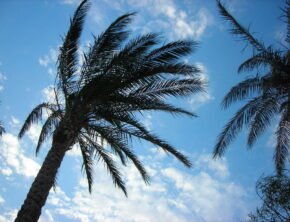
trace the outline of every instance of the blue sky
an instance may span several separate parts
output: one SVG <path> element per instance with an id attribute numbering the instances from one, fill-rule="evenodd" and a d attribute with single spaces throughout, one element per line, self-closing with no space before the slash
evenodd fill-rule
<path id="1" fill-rule="evenodd" d="M 132 166 L 123 169 L 123 174 L 126 179 L 129 195 L 127 199 L 120 190 L 115 189 L 102 163 L 96 163 L 93 193 L 89 195 L 84 175 L 81 171 L 81 161 L 77 147 L 68 154 L 58 174 L 58 184 L 56 192 L 52 190 L 41 217 L 40 222 L 65 221 L 194 221 L 198 222 L 235 221 L 245 220 L 249 212 L 260 203 L 254 189 L 256 180 L 263 174 L 268 175 L 274 173 L 274 165 L 272 159 L 274 145 L 273 134 L 276 120 L 251 151 L 246 149 L 246 128 L 231 145 L 224 158 L 215 161 L 211 159 L 211 153 L 218 135 L 224 125 L 241 104 L 236 105 L 227 110 L 222 110 L 219 104 L 229 88 L 252 73 L 237 75 L 237 66 L 251 54 L 251 49 L 242 50 L 246 44 L 237 40 L 227 32 L 228 26 L 218 15 L 215 0 L 205 0 L 92 0 L 92 5 L 86 20 L 81 47 L 83 51 L 92 38 L 92 33 L 99 34 L 117 17 L 127 12 L 138 12 L 131 26 L 132 35 L 153 32 L 161 33 L 165 41 L 181 39 L 194 39 L 200 42 L 198 49 L 191 57 L 187 58 L 189 63 L 194 63 L 203 70 L 203 77 L 209 81 L 208 94 L 201 94 L 179 101 L 171 101 L 199 114 L 198 118 L 175 117 L 161 113 L 147 113 L 141 118 L 148 128 L 156 132 L 188 155 L 194 163 L 193 169 L 186 169 L 173 158 L 163 153 L 151 144 L 134 142 L 135 151 L 140 155 L 152 178 L 150 186 L 146 186 Z M 0 142 L 0 222 L 11 221 L 20 207 L 49 147 L 49 140 L 38 156 L 35 156 L 35 145 L 41 125 L 34 125 L 25 138 L 19 142 L 16 136 L 25 118 L 32 108 L 42 101 L 52 99 L 50 87 L 53 83 L 56 67 L 57 50 L 61 43 L 61 38 L 67 30 L 70 17 L 78 4 L 78 0 L 33 0 L 25 1 L 0 1 L 0 26 L 2 30 L 0 37 L 1 48 L 0 53 L 0 114 L 7 131 Z M 267 44 L 280 45 L 285 34 L 285 27 L 280 17 L 284 1 L 280 0 L 228 0 L 224 1 L 229 9 L 244 25 L 251 24 L 251 30 Z"/>

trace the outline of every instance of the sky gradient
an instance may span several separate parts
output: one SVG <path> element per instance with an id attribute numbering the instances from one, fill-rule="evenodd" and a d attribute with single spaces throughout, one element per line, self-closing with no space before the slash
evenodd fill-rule
<path id="1" fill-rule="evenodd" d="M 192 169 L 187 169 L 172 157 L 167 155 L 149 143 L 134 142 L 133 146 L 151 175 L 151 186 L 145 185 L 135 169 L 130 165 L 122 170 L 127 186 L 129 197 L 125 197 L 121 190 L 115 188 L 102 163 L 96 163 L 93 190 L 92 195 L 88 193 L 85 177 L 81 170 L 82 163 L 77 146 L 66 156 L 58 174 L 56 190 L 51 192 L 41 217 L 40 222 L 73 221 L 87 222 L 92 221 L 138 221 L 218 222 L 245 221 L 249 212 L 254 210 L 260 202 L 255 192 L 255 183 L 261 175 L 274 174 L 274 164 L 272 160 L 274 145 L 273 134 L 277 120 L 273 120 L 272 125 L 260 138 L 252 150 L 248 150 L 246 144 L 247 129 L 243 130 L 236 140 L 230 145 L 224 157 L 216 160 L 211 159 L 213 149 L 218 135 L 224 126 L 241 104 L 235 105 L 224 111 L 220 105 L 223 97 L 232 86 L 253 73 L 237 74 L 237 66 L 252 53 L 251 49 L 228 33 L 228 25 L 219 16 L 215 2 L 211 0 L 119 0 L 91 0 L 92 4 L 85 23 L 81 44 L 81 50 L 85 50 L 92 39 L 92 34 L 98 35 L 119 16 L 127 12 L 138 12 L 130 26 L 133 36 L 150 32 L 156 32 L 162 34 L 164 42 L 181 39 L 193 39 L 199 42 L 198 50 L 186 60 L 195 64 L 203 71 L 203 78 L 209 81 L 207 94 L 202 94 L 172 102 L 197 113 L 199 118 L 191 118 L 160 113 L 146 113 L 141 119 L 148 129 L 152 130 L 189 156 L 194 165 Z M 2 30 L 0 37 L 1 48 L 0 53 L 0 115 L 7 132 L 0 141 L 0 222 L 13 220 L 24 199 L 50 145 L 49 140 L 36 158 L 35 148 L 41 125 L 33 125 L 27 136 L 19 142 L 17 134 L 23 122 L 33 107 L 41 102 L 52 99 L 51 88 L 55 77 L 58 48 L 69 26 L 69 20 L 78 4 L 78 0 L 19 0 L 9 1 L 1 0 L 0 5 L 0 26 Z M 266 43 L 281 47 L 286 28 L 280 16 L 285 1 L 279 0 L 228 0 L 223 2 L 242 24 L 249 25 L 257 37 Z"/>

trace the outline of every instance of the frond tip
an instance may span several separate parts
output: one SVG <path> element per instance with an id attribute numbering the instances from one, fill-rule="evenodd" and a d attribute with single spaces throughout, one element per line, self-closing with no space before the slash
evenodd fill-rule
<path id="1" fill-rule="evenodd" d="M 32 125 L 32 124 L 36 123 L 42 119 L 43 111 L 43 109 L 52 111 L 54 110 L 52 105 L 48 103 L 42 103 L 40 104 L 34 108 L 28 116 L 23 125 L 18 135 L 18 138 L 21 139 L 24 135 L 30 128 Z"/>

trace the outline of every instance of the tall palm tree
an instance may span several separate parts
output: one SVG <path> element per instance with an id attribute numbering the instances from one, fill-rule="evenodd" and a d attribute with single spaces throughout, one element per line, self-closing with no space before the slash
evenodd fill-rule
<path id="1" fill-rule="evenodd" d="M 260 41 L 251 34 L 250 31 L 240 24 L 224 7 L 219 0 L 217 0 L 219 11 L 223 18 L 231 24 L 230 32 L 239 37 L 253 48 L 254 54 L 238 67 L 238 72 L 249 72 L 259 69 L 263 72 L 247 78 L 230 89 L 222 101 L 222 107 L 227 108 L 235 102 L 246 100 L 247 102 L 230 120 L 225 126 L 218 139 L 213 153 L 214 157 L 219 157 L 223 155 L 226 149 L 244 126 L 248 127 L 248 137 L 247 144 L 251 148 L 259 136 L 269 127 L 274 116 L 279 116 L 280 118 L 275 134 L 276 138 L 276 147 L 274 157 L 277 174 L 281 174 L 289 157 L 290 141 L 290 54 L 289 48 L 282 49 L 275 49 L 271 46 L 266 47 L 263 42 Z M 286 1 L 285 15 L 287 26 L 287 35 L 285 40 L 288 45 L 290 42 L 290 1 Z"/>
<path id="2" fill-rule="evenodd" d="M 37 221 L 48 196 L 49 191 L 54 184 L 57 172 L 64 156 L 68 150 L 72 149 L 73 145 L 78 144 L 83 158 L 83 168 L 87 176 L 89 192 L 91 192 L 93 179 L 92 169 L 94 156 L 104 162 L 114 184 L 127 195 L 125 184 L 113 156 L 116 155 L 124 166 L 129 159 L 135 166 L 145 182 L 149 183 L 149 177 L 143 165 L 130 147 L 130 138 L 137 138 L 148 141 L 174 156 L 186 166 L 191 167 L 191 161 L 172 146 L 146 129 L 136 115 L 148 110 L 162 111 L 174 114 L 183 114 L 194 117 L 193 113 L 166 103 L 165 99 L 169 96 L 178 97 L 188 96 L 198 92 L 203 92 L 205 84 L 200 77 L 198 69 L 194 66 L 180 61 L 181 58 L 192 53 L 196 46 L 195 41 L 176 41 L 160 46 L 160 37 L 155 34 L 148 34 L 126 41 L 130 33 L 126 28 L 134 13 L 123 15 L 113 22 L 104 32 L 94 39 L 93 43 L 85 54 L 83 64 L 78 59 L 79 41 L 85 16 L 89 8 L 89 1 L 84 0 L 79 5 L 71 21 L 70 26 L 62 45 L 58 59 L 58 69 L 55 87 L 55 103 L 42 103 L 33 109 L 27 118 L 19 134 L 20 139 L 31 126 L 42 118 L 43 111 L 46 110 L 50 113 L 42 128 L 36 149 L 37 154 L 43 142 L 52 134 L 52 145 L 32 185 L 15 221 L 28 222 Z M 100 142 L 104 139 L 105 143 Z"/>

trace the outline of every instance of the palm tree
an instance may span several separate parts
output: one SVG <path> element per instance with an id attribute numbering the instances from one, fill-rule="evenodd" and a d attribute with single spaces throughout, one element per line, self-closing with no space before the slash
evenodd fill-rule
<path id="1" fill-rule="evenodd" d="M 232 118 L 225 126 L 218 139 L 213 152 L 214 157 L 219 157 L 223 155 L 226 149 L 244 126 L 248 127 L 248 136 L 247 143 L 249 147 L 253 146 L 259 136 L 269 127 L 274 116 L 279 116 L 279 123 L 276 130 L 276 144 L 274 157 L 277 174 L 281 174 L 284 168 L 289 155 L 290 139 L 290 63 L 290 52 L 288 48 L 282 50 L 275 49 L 271 46 L 266 47 L 263 42 L 260 41 L 251 34 L 250 31 L 240 24 L 224 7 L 219 0 L 217 0 L 219 11 L 223 18 L 231 24 L 230 32 L 239 37 L 253 48 L 254 54 L 239 66 L 238 72 L 249 72 L 259 68 L 263 73 L 259 73 L 251 77 L 247 78 L 230 89 L 222 101 L 222 107 L 227 108 L 235 102 L 246 100 L 247 102 Z M 286 1 L 286 5 L 285 14 L 287 26 L 287 36 L 285 40 L 288 45 L 290 42 L 290 1 Z"/>
<path id="2" fill-rule="evenodd" d="M 180 61 L 181 58 L 192 53 L 197 44 L 193 41 L 176 41 L 160 46 L 160 37 L 155 34 L 148 34 L 126 41 L 130 33 L 126 28 L 135 13 L 123 15 L 113 22 L 104 32 L 94 39 L 93 43 L 83 56 L 84 62 L 80 64 L 78 53 L 79 40 L 85 16 L 89 8 L 89 1 L 84 0 L 79 5 L 71 21 L 70 26 L 62 45 L 58 59 L 58 69 L 55 87 L 55 103 L 42 103 L 33 109 L 27 118 L 19 134 L 19 138 L 23 137 L 31 125 L 39 121 L 45 109 L 50 113 L 43 125 L 35 152 L 38 153 L 43 142 L 52 134 L 52 145 L 32 185 L 15 221 L 33 222 L 38 220 L 51 188 L 54 184 L 57 172 L 64 156 L 68 150 L 72 149 L 73 145 L 78 144 L 83 158 L 83 166 L 88 182 L 89 193 L 92 191 L 93 176 L 92 171 L 94 156 L 104 162 L 114 184 L 127 195 L 126 187 L 115 161 L 114 155 L 118 157 L 124 166 L 129 159 L 135 166 L 145 182 L 149 183 L 149 177 L 143 165 L 130 147 L 130 138 L 137 138 L 148 141 L 174 156 L 186 166 L 191 168 L 191 163 L 189 159 L 175 148 L 146 129 L 136 115 L 148 110 L 162 111 L 174 114 L 183 114 L 194 117 L 195 114 L 167 103 L 164 101 L 168 96 L 181 97 L 204 91 L 205 83 L 200 77 L 198 69 L 194 66 Z M 105 143 L 99 142 L 104 139 Z"/>

